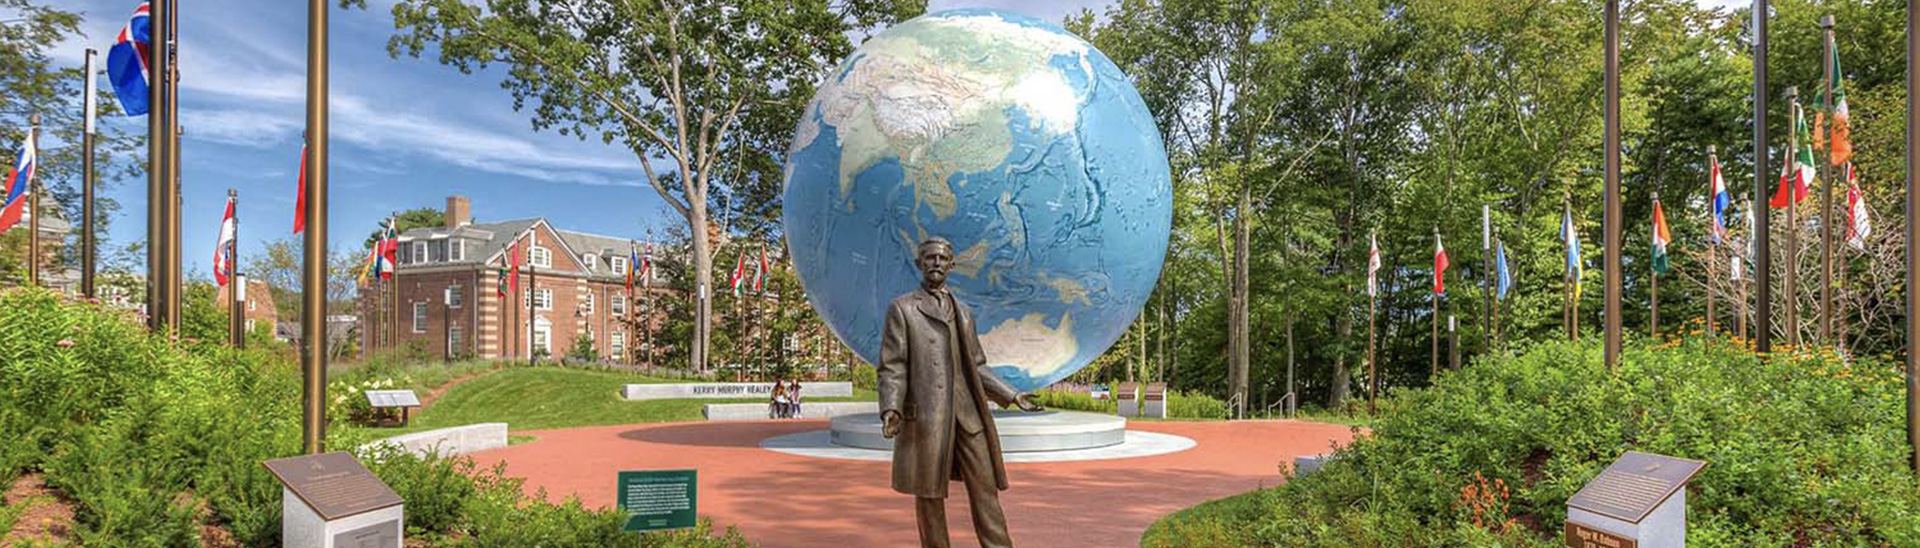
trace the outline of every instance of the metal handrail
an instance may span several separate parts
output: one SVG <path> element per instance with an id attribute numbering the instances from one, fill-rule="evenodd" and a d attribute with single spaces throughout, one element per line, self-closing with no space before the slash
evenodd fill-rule
<path id="1" fill-rule="evenodd" d="M 1242 413 L 1244 398 L 1242 394 L 1235 394 L 1229 397 L 1227 404 L 1227 419 L 1230 420 L 1234 419 L 1236 414 Z"/>
<path id="2" fill-rule="evenodd" d="M 1286 403 L 1284 414 L 1288 418 L 1293 418 L 1297 411 L 1297 393 L 1289 392 L 1273 403 L 1266 407 L 1264 411 L 1267 417 L 1272 418 L 1274 408 L 1279 407 Z"/>

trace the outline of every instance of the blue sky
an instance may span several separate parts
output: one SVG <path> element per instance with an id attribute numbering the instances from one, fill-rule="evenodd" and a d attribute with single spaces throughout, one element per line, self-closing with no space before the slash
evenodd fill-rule
<path id="1" fill-rule="evenodd" d="M 531 129 L 528 115 L 514 111 L 508 93 L 498 87 L 502 71 L 490 69 L 466 76 L 431 59 L 389 58 L 384 46 L 391 33 L 390 0 L 372 0 L 367 10 L 337 10 L 332 14 L 331 248 L 352 248 L 390 212 L 416 207 L 443 207 L 446 195 L 459 194 L 472 197 L 474 217 L 483 221 L 544 216 L 563 228 L 641 239 L 649 227 L 662 227 L 679 221 L 643 179 L 637 159 L 626 149 Z M 305 2 L 204 0 L 186 3 L 181 15 L 181 99 L 184 256 L 189 275 L 206 277 L 227 188 L 238 189 L 243 256 L 257 253 L 270 241 L 289 236 L 304 115 Z M 55 5 L 84 14 L 84 36 L 57 46 L 54 57 L 62 64 L 78 66 L 85 46 L 106 51 L 138 0 L 54 0 Z M 982 6 L 1018 12 L 1055 22 L 1088 6 L 1100 12 L 1112 0 L 931 0 L 929 11 Z M 117 248 L 143 237 L 146 200 L 144 178 L 118 181 L 107 193 L 124 205 L 102 249 Z M 145 131 L 145 117 L 103 121 L 131 131 Z M 1719 6 L 1742 2 L 1701 0 L 1702 4 Z"/>
<path id="2" fill-rule="evenodd" d="M 527 114 L 513 111 L 509 94 L 497 86 L 504 71 L 489 70 L 466 76 L 431 59 L 389 58 L 384 47 L 391 33 L 390 0 L 374 0 L 367 10 L 337 10 L 332 14 L 331 87 L 331 248 L 353 247 L 390 212 L 415 207 L 443 207 L 446 195 L 471 196 L 475 218 L 483 221 L 545 216 L 562 228 L 642 239 L 648 227 L 662 227 L 679 221 L 645 182 L 638 161 L 629 150 L 531 129 Z M 181 15 L 181 99 L 184 257 L 189 275 L 207 276 L 226 190 L 238 189 L 243 256 L 260 252 L 269 241 L 290 236 L 300 135 L 304 127 L 305 2 L 209 0 L 186 3 Z M 138 0 L 55 0 L 55 5 L 84 14 L 84 36 L 57 46 L 54 59 L 64 65 L 79 65 L 84 47 L 106 51 Z M 144 237 L 146 195 L 143 178 L 116 181 L 108 193 L 123 205 L 105 244 L 117 248 Z M 1044 2 L 934 0 L 930 10 L 991 6 L 1054 20 L 1102 0 Z M 102 121 L 130 131 L 145 131 L 143 117 Z"/>

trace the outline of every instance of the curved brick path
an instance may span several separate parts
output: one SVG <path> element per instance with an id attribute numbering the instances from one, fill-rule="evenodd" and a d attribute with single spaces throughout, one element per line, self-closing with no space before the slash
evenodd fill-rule
<path id="1" fill-rule="evenodd" d="M 617 470 L 695 468 L 700 472 L 699 511 L 720 525 L 736 525 L 753 541 L 767 548 L 917 547 L 911 499 L 888 489 L 888 463 L 810 458 L 771 452 L 757 446 L 766 437 L 827 428 L 824 420 L 604 426 L 521 432 L 538 436 L 538 441 L 471 455 L 484 468 L 505 461 L 508 475 L 526 478 L 528 493 L 544 488 L 555 501 L 574 495 L 591 507 L 612 505 Z M 1012 489 L 1001 494 L 1017 544 L 1027 548 L 1136 547 L 1145 529 L 1162 516 L 1203 501 L 1240 493 L 1279 481 L 1279 463 L 1350 441 L 1354 435 L 1348 426 L 1295 421 L 1195 422 L 1134 423 L 1129 428 L 1187 436 L 1199 442 L 1196 448 L 1167 455 L 1117 460 L 1008 465 Z M 948 508 L 955 547 L 975 546 L 962 489 L 955 489 Z"/>

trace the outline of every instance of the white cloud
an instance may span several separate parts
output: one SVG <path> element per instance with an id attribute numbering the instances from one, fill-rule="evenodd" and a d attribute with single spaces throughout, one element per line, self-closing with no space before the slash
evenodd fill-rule
<path id="1" fill-rule="evenodd" d="M 217 108 L 193 109 L 182 108 L 180 124 L 183 130 L 183 138 L 257 148 L 267 148 L 290 134 L 297 135 L 301 128 L 299 121 L 255 111 Z"/>

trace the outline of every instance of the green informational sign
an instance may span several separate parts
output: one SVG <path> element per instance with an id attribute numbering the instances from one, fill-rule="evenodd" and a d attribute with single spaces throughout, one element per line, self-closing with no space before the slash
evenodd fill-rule
<path id="1" fill-rule="evenodd" d="M 622 530 L 640 532 L 692 528 L 696 526 L 697 508 L 697 470 L 683 470 L 641 471 L 622 471 L 618 473 L 617 504 L 628 516 Z"/>

